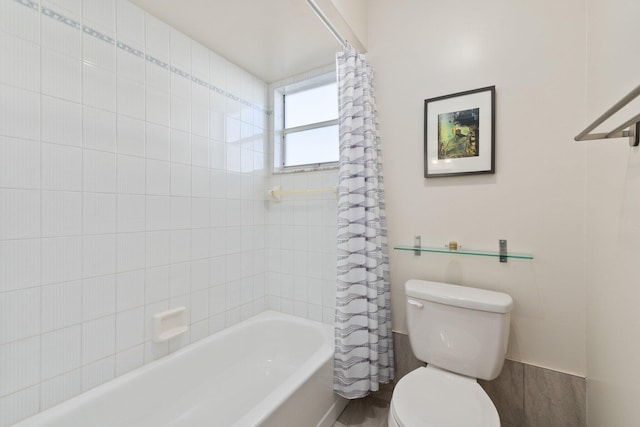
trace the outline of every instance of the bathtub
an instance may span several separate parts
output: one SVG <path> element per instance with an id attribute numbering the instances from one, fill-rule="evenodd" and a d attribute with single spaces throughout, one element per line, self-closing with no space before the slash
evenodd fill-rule
<path id="1" fill-rule="evenodd" d="M 164 358 L 144 366 L 23 421 L 14 427 L 100 427 L 129 426 L 134 427 L 275 426 L 282 427 L 331 426 L 348 402 L 332 392 L 333 358 L 333 331 L 330 326 L 288 315 L 267 311 L 202 340 Z"/>

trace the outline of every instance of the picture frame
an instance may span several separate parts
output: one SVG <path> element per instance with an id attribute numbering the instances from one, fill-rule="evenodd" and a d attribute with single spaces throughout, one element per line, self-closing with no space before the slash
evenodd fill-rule
<path id="1" fill-rule="evenodd" d="M 495 174 L 495 85 L 482 88 L 426 99 L 424 113 L 424 178 L 445 177 L 478 174 Z"/>

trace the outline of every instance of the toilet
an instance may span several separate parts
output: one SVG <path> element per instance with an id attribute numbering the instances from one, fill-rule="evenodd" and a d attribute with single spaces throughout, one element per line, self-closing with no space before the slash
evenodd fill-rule
<path id="1" fill-rule="evenodd" d="M 404 376 L 395 387 L 390 405 L 388 427 L 500 427 L 500 420 L 495 406 L 478 383 L 477 379 L 492 380 L 501 373 L 507 347 L 513 301 L 509 295 L 503 293 L 443 283 L 411 279 L 405 285 L 408 329 L 411 346 L 416 357 L 427 363 L 427 367 L 421 367 Z"/>

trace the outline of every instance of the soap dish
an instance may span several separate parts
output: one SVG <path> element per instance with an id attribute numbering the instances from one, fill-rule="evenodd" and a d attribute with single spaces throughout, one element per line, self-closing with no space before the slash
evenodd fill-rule
<path id="1" fill-rule="evenodd" d="M 180 307 L 161 312 L 153 315 L 153 328 L 152 341 L 158 343 L 163 342 L 180 335 L 188 331 L 188 324 L 186 307 Z"/>

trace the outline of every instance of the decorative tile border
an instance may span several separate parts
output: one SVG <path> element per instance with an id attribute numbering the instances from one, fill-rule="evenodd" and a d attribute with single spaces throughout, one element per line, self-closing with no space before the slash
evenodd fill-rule
<path id="1" fill-rule="evenodd" d="M 93 37 L 99 39 L 104 42 L 112 45 L 115 44 L 115 40 L 108 36 L 100 33 L 97 31 L 87 26 L 83 26 L 83 31 L 84 33 Z"/>
<path id="2" fill-rule="evenodd" d="M 123 43 L 118 41 L 115 45 L 120 49 L 133 55 L 143 59 L 145 58 L 145 54 L 141 51 L 138 50 Z"/>
<path id="3" fill-rule="evenodd" d="M 16 2 L 23 5 L 33 9 L 35 10 L 39 10 L 39 4 L 35 2 L 27 0 L 15 0 L 15 2 Z"/>
<path id="4" fill-rule="evenodd" d="M 82 25 L 79 23 L 52 10 L 42 6 L 41 10 L 42 14 L 65 24 L 79 30 L 82 28 Z"/>
<path id="5" fill-rule="evenodd" d="M 207 82 L 204 81 L 180 69 L 165 63 L 145 53 L 112 38 L 92 28 L 82 24 L 46 7 L 41 7 L 35 2 L 28 0 L 14 0 L 15 2 L 35 10 L 40 10 L 43 15 L 81 31 L 90 36 L 109 44 L 113 45 L 122 50 L 143 59 L 147 61 L 195 83 L 241 104 L 270 116 L 273 112 L 259 105 L 253 104 L 249 101 Z"/>
<path id="6" fill-rule="evenodd" d="M 170 68 L 170 66 L 162 61 L 159 60 L 149 55 L 146 55 L 146 60 L 162 68 L 169 70 Z"/>

